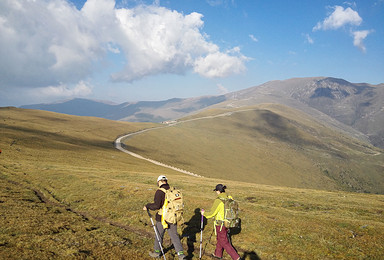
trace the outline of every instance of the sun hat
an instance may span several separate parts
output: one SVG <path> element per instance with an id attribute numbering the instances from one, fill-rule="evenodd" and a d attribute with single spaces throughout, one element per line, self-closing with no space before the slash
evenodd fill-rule
<path id="1" fill-rule="evenodd" d="M 167 177 L 165 175 L 161 175 L 157 178 L 157 182 L 162 181 L 167 181 Z"/>
<path id="2" fill-rule="evenodd" d="M 216 185 L 215 189 L 212 191 L 216 191 L 225 192 L 225 190 L 227 187 L 226 186 L 222 184 L 217 184 L 219 185 Z"/>

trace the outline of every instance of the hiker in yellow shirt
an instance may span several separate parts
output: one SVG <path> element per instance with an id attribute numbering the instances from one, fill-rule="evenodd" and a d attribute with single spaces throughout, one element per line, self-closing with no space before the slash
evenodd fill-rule
<path id="1" fill-rule="evenodd" d="M 204 209 L 201 210 L 201 214 L 205 216 L 207 219 L 215 217 L 214 225 L 215 227 L 215 232 L 217 236 L 217 243 L 215 253 L 211 256 L 218 259 L 222 259 L 224 249 L 230 255 L 233 260 L 241 260 L 239 255 L 230 243 L 228 239 L 228 229 L 224 225 L 224 204 L 223 199 L 228 198 L 227 194 L 225 192 L 226 187 L 222 184 L 217 184 L 214 190 L 218 196 L 215 200 L 209 212 L 205 213 Z"/>

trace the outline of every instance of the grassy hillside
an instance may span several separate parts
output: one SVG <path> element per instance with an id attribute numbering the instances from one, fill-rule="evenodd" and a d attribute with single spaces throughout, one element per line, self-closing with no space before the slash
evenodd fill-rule
<path id="1" fill-rule="evenodd" d="M 192 259 L 198 259 L 199 242 L 193 242 L 193 238 L 199 239 L 199 223 L 193 220 L 199 219 L 196 209 L 210 207 L 216 195 L 211 190 L 221 179 L 192 177 L 136 159 L 113 148 L 113 141 L 117 135 L 155 126 L 154 124 L 136 124 L 110 121 L 101 119 L 69 116 L 46 112 L 11 108 L 0 108 L 0 213 L 0 259 L 150 259 L 147 255 L 153 244 L 153 233 L 148 216 L 142 212 L 142 206 L 153 199 L 156 177 L 160 174 L 166 174 L 171 182 L 183 190 L 186 200 L 185 219 L 190 222 L 181 232 L 191 238 L 190 249 Z M 384 196 L 380 195 L 288 188 L 255 184 L 247 182 L 225 180 L 229 193 L 238 199 L 241 207 L 242 231 L 232 237 L 234 245 L 246 259 L 383 259 L 384 226 L 383 219 Z M 214 251 L 214 237 L 209 242 L 213 223 L 209 221 L 203 232 L 203 244 L 206 248 L 203 259 L 209 259 L 209 253 Z M 174 249 L 167 251 L 167 259 L 173 259 Z M 187 250 L 187 239 L 184 235 L 182 242 Z M 165 247 L 170 245 L 169 237 L 166 236 Z"/>
<path id="2" fill-rule="evenodd" d="M 384 156 L 383 151 L 328 128 L 304 114 L 284 106 L 266 104 L 236 111 L 221 109 L 207 111 L 203 114 L 195 115 L 194 118 L 203 117 L 201 120 L 188 120 L 193 118 L 183 119 L 185 123 L 141 134 L 128 139 L 125 142 L 129 149 L 147 157 L 182 168 L 203 176 L 228 179 L 263 184 L 305 188 L 315 188 L 331 190 L 339 189 L 362 192 L 384 193 Z M 225 115 L 217 117 L 211 117 L 215 115 Z"/>

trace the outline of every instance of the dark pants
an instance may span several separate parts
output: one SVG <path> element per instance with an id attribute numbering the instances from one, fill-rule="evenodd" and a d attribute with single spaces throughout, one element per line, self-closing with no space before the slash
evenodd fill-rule
<path id="1" fill-rule="evenodd" d="M 215 256 L 220 257 L 222 257 L 224 249 L 230 255 L 232 259 L 236 260 L 240 258 L 240 257 L 236 251 L 233 247 L 229 242 L 227 234 L 228 231 L 226 227 L 222 226 L 216 226 L 217 239 L 217 243 L 215 252 Z"/>

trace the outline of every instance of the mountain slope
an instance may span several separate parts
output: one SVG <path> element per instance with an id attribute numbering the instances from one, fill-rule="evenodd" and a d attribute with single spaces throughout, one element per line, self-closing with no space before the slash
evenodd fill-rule
<path id="1" fill-rule="evenodd" d="M 257 104 L 269 102 L 283 104 L 300 110 L 318 119 L 343 130 L 349 133 L 353 136 L 368 140 L 374 145 L 378 147 L 384 148 L 384 131 L 382 126 L 384 125 L 384 84 L 375 86 L 363 83 L 361 84 L 354 84 L 341 79 L 320 77 L 318 78 L 299 78 L 280 81 L 274 81 L 268 82 L 259 86 L 228 94 L 226 96 L 228 101 L 218 106 L 240 106 Z"/>
<path id="2" fill-rule="evenodd" d="M 325 77 L 315 77 L 313 78 L 296 78 L 280 81 L 271 81 L 258 86 L 220 96 L 212 96 L 183 99 L 171 99 L 163 101 L 145 101 L 113 105 L 82 99 L 77 99 L 55 104 L 43 104 L 24 106 L 22 108 L 38 109 L 74 115 L 93 116 L 116 120 L 136 122 L 159 122 L 177 119 L 200 111 L 208 108 L 223 107 L 240 107 L 268 103 L 282 104 L 299 110 L 330 126 L 334 127 L 343 132 L 379 147 L 384 148 L 384 84 L 374 86 L 364 83 L 354 84 L 341 79 Z"/>
<path id="3" fill-rule="evenodd" d="M 129 149 L 146 157 L 205 176 L 265 184 L 293 187 L 325 189 L 343 189 L 362 192 L 384 193 L 384 166 L 382 162 L 384 158 L 383 151 L 352 138 L 314 120 L 302 112 L 284 106 L 273 104 L 265 104 L 260 106 L 237 109 L 219 109 L 202 113 L 190 118 L 201 117 L 205 119 L 188 121 L 177 125 L 144 133 L 126 140 L 126 144 Z M 218 114 L 226 116 L 211 117 Z M 180 121 L 191 119 L 187 118 Z"/>
<path id="4" fill-rule="evenodd" d="M 216 195 L 212 190 L 218 182 L 228 186 L 227 192 L 238 201 L 241 209 L 241 230 L 231 235 L 232 242 L 244 260 L 260 259 L 300 259 L 307 260 L 328 258 L 333 259 L 384 259 L 384 217 L 384 195 L 290 188 L 252 183 L 259 180 L 250 178 L 245 182 L 229 180 L 213 171 L 206 171 L 205 174 L 216 174 L 219 178 L 197 178 L 154 165 L 121 152 L 114 148 L 113 141 L 117 135 L 160 126 L 159 124 L 119 122 L 97 118 L 71 116 L 51 112 L 0 107 L 0 209 L 1 215 L 0 256 L 5 259 L 117 259 L 150 260 L 148 252 L 153 249 L 154 234 L 149 217 L 142 207 L 153 200 L 157 177 L 164 173 L 171 183 L 182 190 L 185 200 L 184 218 L 188 224 L 179 229 L 183 236 L 182 242 L 189 259 L 197 260 L 199 256 L 200 220 L 200 209 L 210 209 Z M 232 139 L 230 128 L 243 123 L 249 128 L 239 127 L 243 146 L 274 150 L 280 138 L 282 150 L 292 141 L 301 139 L 303 144 L 313 144 L 313 148 L 321 149 L 321 144 L 333 147 L 349 143 L 347 138 L 322 138 L 325 126 L 314 125 L 312 130 L 295 130 L 295 125 L 311 126 L 305 116 L 290 120 L 295 113 L 287 109 L 281 111 L 263 105 L 257 110 L 250 110 L 245 114 L 235 114 L 213 118 L 214 121 L 197 120 L 177 126 L 185 142 L 174 151 L 164 151 L 171 155 L 185 152 L 184 146 L 208 154 L 211 147 L 210 158 L 200 158 L 199 165 L 222 156 L 218 151 L 233 150 L 232 155 L 239 151 L 233 140 L 227 143 L 232 147 L 224 148 L 228 140 Z M 208 220 L 203 230 L 204 252 L 203 259 L 208 259 L 215 248 L 212 236 L 213 220 Z M 156 143 L 152 143 L 152 152 L 162 153 L 161 139 L 155 139 Z M 172 259 L 176 256 L 174 249 L 168 248 L 165 258 Z M 222 142 L 210 147 L 211 140 L 217 134 Z M 198 129 L 192 128 L 193 124 L 207 134 L 205 139 L 198 135 Z M 357 155 L 365 151 L 359 148 L 361 143 L 355 142 Z M 296 157 L 295 149 L 290 153 L 280 153 L 287 157 Z M 205 111 L 204 116 L 215 115 L 214 111 Z M 178 130 L 171 126 L 162 130 Z M 248 160 L 236 162 L 241 166 Z M 378 155 L 377 160 L 382 163 L 383 158 Z M 167 139 L 174 141 L 164 132 Z M 261 125 L 264 133 L 258 131 Z M 321 138 L 318 145 L 315 138 Z M 366 147 L 366 153 L 373 149 Z M 348 155 L 352 152 L 348 150 L 344 153 Z M 373 148 L 374 153 L 381 151 Z M 323 150 L 325 159 L 328 154 Z M 187 151 L 185 160 L 189 160 Z M 165 247 L 169 244 L 165 238 Z M 306 131 L 314 134 L 305 135 Z M 283 130 L 284 136 L 278 133 Z"/>

